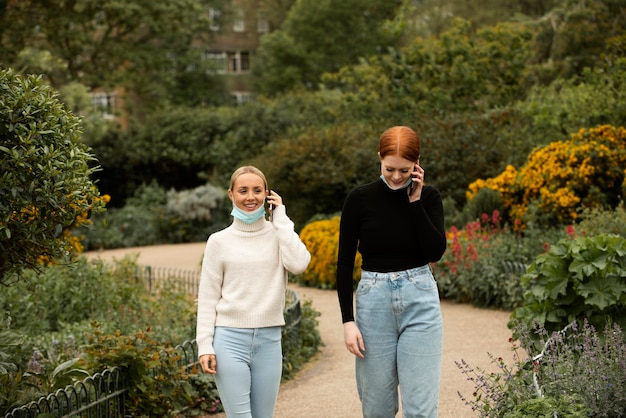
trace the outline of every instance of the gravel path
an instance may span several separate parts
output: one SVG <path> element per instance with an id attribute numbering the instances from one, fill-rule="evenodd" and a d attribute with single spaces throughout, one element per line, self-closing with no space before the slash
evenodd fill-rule
<path id="1" fill-rule="evenodd" d="M 299 294 L 301 301 L 311 301 L 313 308 L 321 314 L 319 318 L 319 331 L 324 344 L 319 354 L 300 371 L 296 378 L 281 385 L 276 411 L 275 418 L 360 418 L 360 404 L 356 390 L 353 356 L 345 349 L 339 308 L 335 291 L 315 289 L 291 285 Z M 508 339 L 512 335 L 506 325 L 510 314 L 502 311 L 479 309 L 472 306 L 442 301 L 442 309 L 444 324 L 444 350 L 439 412 L 439 418 L 460 418 L 477 416 L 459 399 L 458 392 L 470 397 L 474 387 L 455 365 L 455 361 L 466 360 L 470 365 L 485 369 L 493 369 L 488 353 L 511 360 L 512 356 Z M 199 269 L 205 243 L 191 244 L 165 245 L 112 250 L 85 253 L 89 257 L 102 258 L 103 260 L 120 259 L 129 254 L 138 254 L 138 264 L 188 269 Z M 217 414 L 214 418 L 225 418 L 225 414 Z"/>

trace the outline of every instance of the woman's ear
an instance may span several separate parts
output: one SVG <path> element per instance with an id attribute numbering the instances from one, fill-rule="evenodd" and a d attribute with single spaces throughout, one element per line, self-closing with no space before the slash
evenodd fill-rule
<path id="1" fill-rule="evenodd" d="M 228 189 L 228 196 L 231 201 L 233 201 L 233 194 L 231 189 Z"/>

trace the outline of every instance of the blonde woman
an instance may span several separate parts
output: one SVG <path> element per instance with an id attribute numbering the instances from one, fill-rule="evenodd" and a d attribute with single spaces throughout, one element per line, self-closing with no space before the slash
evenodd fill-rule
<path id="1" fill-rule="evenodd" d="M 279 195 L 268 189 L 266 178 L 260 170 L 252 166 L 243 166 L 232 174 L 228 194 L 233 204 L 233 221 L 230 226 L 211 235 L 208 239 L 203 260 L 198 297 L 197 336 L 199 361 L 204 372 L 214 374 L 218 391 L 227 416 L 245 418 L 272 418 L 282 374 L 281 327 L 285 324 L 283 314 L 288 271 L 299 275 L 308 267 L 311 256 L 297 234 Z M 273 207 L 272 222 L 266 220 L 265 201 Z"/>

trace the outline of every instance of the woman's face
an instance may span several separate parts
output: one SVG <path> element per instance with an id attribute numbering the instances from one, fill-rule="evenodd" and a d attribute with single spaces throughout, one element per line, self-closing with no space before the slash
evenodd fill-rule
<path id="1" fill-rule="evenodd" d="M 381 173 L 385 178 L 388 184 L 394 189 L 399 188 L 405 185 L 411 176 L 411 174 L 415 169 L 415 162 L 409 160 L 396 155 L 388 155 L 380 159 L 381 163 Z"/>
<path id="2" fill-rule="evenodd" d="M 237 177 L 234 183 L 233 188 L 228 191 L 229 197 L 235 206 L 244 211 L 254 211 L 264 204 L 266 193 L 265 185 L 263 179 L 257 175 L 252 173 L 244 173 Z"/>

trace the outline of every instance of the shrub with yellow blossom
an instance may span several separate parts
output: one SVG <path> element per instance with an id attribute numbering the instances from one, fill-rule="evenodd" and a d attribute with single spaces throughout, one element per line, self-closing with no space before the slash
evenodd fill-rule
<path id="1" fill-rule="evenodd" d="M 90 150 L 80 139 L 82 134 L 79 117 L 73 114 L 58 100 L 57 95 L 39 76 L 22 77 L 11 70 L 0 70 L 0 283 L 7 283 L 15 279 L 23 269 L 34 267 L 41 263 L 64 259 L 80 249 L 77 239 L 71 235 L 71 230 L 78 225 L 88 222 L 89 213 L 104 207 L 107 198 L 101 196 L 90 176 L 96 169 L 91 164 L 95 159 Z"/>
<path id="2" fill-rule="evenodd" d="M 480 179 L 469 185 L 467 196 L 469 201 L 483 188 L 488 188 L 499 192 L 510 219 L 521 221 L 532 215 L 542 222 L 563 224 L 576 220 L 582 208 L 615 207 L 626 193 L 626 128 L 605 125 L 594 128 L 582 129 L 566 141 L 557 141 L 535 150 L 529 155 L 527 164 L 518 171 L 510 165 L 497 177 L 485 180 Z"/>
<path id="3" fill-rule="evenodd" d="M 311 254 L 311 261 L 306 271 L 300 276 L 303 283 L 309 286 L 321 288 L 336 288 L 335 278 L 339 236 L 340 217 L 336 216 L 330 219 L 315 221 L 310 223 L 304 227 L 300 233 L 300 237 L 303 242 Z M 356 284 L 360 277 L 361 259 L 361 255 L 357 252 L 353 277 Z"/>

